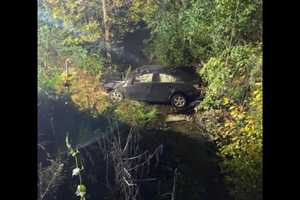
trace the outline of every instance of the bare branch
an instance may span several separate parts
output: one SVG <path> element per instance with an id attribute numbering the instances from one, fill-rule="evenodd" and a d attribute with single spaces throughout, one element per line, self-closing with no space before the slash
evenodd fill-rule
<path id="1" fill-rule="evenodd" d="M 132 128 L 127 136 L 125 144 L 121 144 L 121 135 L 118 128 L 118 125 L 110 120 L 108 120 L 111 125 L 109 129 L 109 133 L 105 134 L 98 143 L 105 156 L 106 164 L 106 184 L 114 187 L 111 191 L 114 193 L 113 196 L 119 196 L 121 195 L 123 199 L 128 200 L 136 200 L 139 195 L 139 183 L 149 181 L 155 181 L 155 178 L 150 178 L 144 177 L 144 172 L 145 170 L 149 171 L 151 159 L 156 158 L 156 166 L 159 161 L 159 155 L 161 155 L 163 147 L 162 145 L 158 146 L 150 155 L 149 151 L 140 152 L 139 143 L 139 137 L 137 132 L 133 132 Z M 114 179 L 114 183 L 108 183 L 112 180 L 108 176 L 108 168 L 111 168 L 113 173 Z"/>

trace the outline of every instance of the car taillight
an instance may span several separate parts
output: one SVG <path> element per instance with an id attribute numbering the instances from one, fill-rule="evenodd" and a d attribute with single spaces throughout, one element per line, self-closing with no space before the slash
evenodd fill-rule
<path id="1" fill-rule="evenodd" d="M 200 84 L 194 84 L 194 86 L 193 84 L 194 88 L 198 90 L 199 91 L 201 91 L 201 87 Z"/>

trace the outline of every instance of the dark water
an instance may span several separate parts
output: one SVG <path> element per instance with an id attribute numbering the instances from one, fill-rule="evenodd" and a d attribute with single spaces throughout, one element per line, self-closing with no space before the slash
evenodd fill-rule
<path id="1" fill-rule="evenodd" d="M 147 150 L 151 151 L 159 145 L 163 145 L 163 154 L 161 155 L 158 167 L 152 167 L 147 177 L 154 178 L 157 180 L 152 182 L 141 184 L 141 195 L 140 199 L 148 200 L 163 199 L 170 199 L 170 197 L 165 197 L 161 194 L 172 191 L 174 170 L 177 169 L 179 174 L 177 183 L 176 200 L 186 199 L 193 200 L 218 200 L 229 199 L 220 174 L 217 164 L 216 150 L 214 144 L 210 142 L 204 137 L 197 133 L 198 130 L 192 129 L 190 125 L 179 124 L 175 124 L 164 130 L 157 128 L 146 129 L 140 130 L 141 139 L 140 142 L 141 150 Z M 81 112 L 73 105 L 68 100 L 67 96 L 56 97 L 55 95 L 47 95 L 40 92 L 38 102 L 38 142 L 43 145 L 53 159 L 66 150 L 64 142 L 68 132 L 73 145 L 83 145 L 80 147 L 81 157 L 85 168 L 83 178 L 88 190 L 88 200 L 95 200 L 103 199 L 109 192 L 105 185 L 106 171 L 104 157 L 97 143 L 97 139 L 106 131 L 109 126 L 109 122 L 106 116 L 91 117 L 88 113 Z M 75 164 L 72 158 L 63 153 L 62 160 L 64 165 L 61 182 L 57 183 L 55 187 L 56 189 L 49 192 L 45 199 L 51 200 L 76 199 L 74 192 L 77 183 L 77 179 L 71 176 Z M 39 156 L 38 160 L 47 166 L 45 151 L 39 148 Z M 120 130 L 124 135 L 128 134 L 130 127 L 120 123 Z"/>
<path id="2" fill-rule="evenodd" d="M 79 111 L 77 107 L 70 102 L 67 95 L 60 96 L 56 96 L 53 92 L 40 92 L 38 96 L 38 140 L 40 153 L 39 153 L 41 161 L 45 161 L 45 158 L 42 158 L 45 153 L 41 146 L 45 148 L 50 155 L 55 156 L 62 152 L 66 151 L 65 142 L 66 135 L 68 134 L 71 141 L 74 146 L 82 145 L 100 136 L 101 132 L 102 132 L 106 129 L 108 121 L 105 117 L 97 116 L 99 117 L 92 117 L 87 113 Z"/>

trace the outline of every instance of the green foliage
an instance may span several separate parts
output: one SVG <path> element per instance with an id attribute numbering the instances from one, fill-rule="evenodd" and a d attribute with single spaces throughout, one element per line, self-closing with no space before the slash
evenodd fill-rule
<path id="1" fill-rule="evenodd" d="M 244 200 L 253 199 L 262 199 L 262 89 L 261 85 L 262 81 L 262 65 L 261 24 L 261 1 L 244 1 L 221 0 L 215 1 L 214 14 L 211 26 L 207 29 L 211 32 L 212 45 L 214 52 L 214 56 L 210 58 L 199 72 L 207 84 L 205 91 L 205 98 L 198 108 L 198 112 L 197 116 L 200 124 L 203 124 L 207 131 L 213 135 L 219 149 L 219 153 L 223 160 L 220 164 L 222 171 L 226 174 L 225 181 L 229 187 L 231 193 L 235 199 L 240 199 Z"/>
<path id="2" fill-rule="evenodd" d="M 212 33 L 216 36 L 215 44 L 221 50 L 228 46 L 228 42 L 234 42 L 234 44 L 238 44 L 248 42 L 252 42 L 261 41 L 262 31 L 262 0 L 217 0 L 215 6 L 213 23 L 211 29 Z M 233 37 L 231 41 L 230 37 Z"/>
<path id="3" fill-rule="evenodd" d="M 227 134 L 223 134 L 222 143 L 223 143 L 220 149 L 220 154 L 227 159 L 221 164 L 222 169 L 227 173 L 232 174 L 226 177 L 226 181 L 228 185 L 234 185 L 231 191 L 233 195 L 239 199 L 262 199 L 262 90 L 261 85 L 258 85 L 248 100 L 247 110 L 243 112 L 234 106 L 231 107 L 230 115 L 231 119 L 225 120 L 225 127 L 219 127 L 218 133 L 224 132 Z M 228 141 L 224 145 L 224 139 Z M 221 137 L 218 141 L 221 143 Z"/>
<path id="4" fill-rule="evenodd" d="M 62 82 L 61 76 L 56 74 L 53 76 L 49 76 L 49 78 L 45 77 L 45 75 L 41 73 L 39 73 L 38 75 L 39 80 L 38 85 L 39 85 L 39 89 L 47 89 L 54 88 L 54 87 Z"/>
<path id="5" fill-rule="evenodd" d="M 215 57 L 210 58 L 208 62 L 199 71 L 200 74 L 207 83 L 209 83 L 205 91 L 205 97 L 203 101 L 200 106 L 202 108 L 207 108 L 211 106 L 215 107 L 219 107 L 221 105 L 223 96 L 230 96 L 233 101 L 239 102 L 243 102 L 249 95 L 249 91 L 255 87 L 255 82 L 262 82 L 262 49 L 260 44 L 258 45 L 252 45 L 236 46 L 230 49 L 226 49 L 221 56 Z"/>
<path id="6" fill-rule="evenodd" d="M 42 90 L 46 90 L 55 88 L 56 86 L 62 82 L 62 78 L 60 74 L 58 73 L 61 71 L 58 67 L 54 66 L 53 67 L 46 70 L 41 66 L 39 66 L 38 69 L 38 91 Z"/>
<path id="7" fill-rule="evenodd" d="M 38 80 L 38 86 L 39 90 L 44 89 L 49 89 L 54 87 L 60 80 L 60 75 L 63 69 L 62 62 L 62 58 L 59 51 L 62 47 L 62 38 L 63 36 L 58 28 L 50 24 L 48 19 L 45 19 L 41 17 L 38 22 Z M 41 13 L 44 10 L 40 10 Z"/>
<path id="8" fill-rule="evenodd" d="M 247 200 L 252 199 L 262 199 L 262 91 L 261 84 L 257 84 L 256 88 L 242 105 L 234 103 L 232 100 L 227 97 L 223 99 L 223 108 L 219 109 L 209 109 L 198 113 L 199 124 L 203 124 L 208 132 L 213 135 L 219 151 L 219 156 L 221 156 L 223 161 L 219 163 L 222 171 L 225 175 L 225 182 L 230 190 L 230 192 L 235 199 Z"/>
<path id="9" fill-rule="evenodd" d="M 47 80 L 39 80 L 40 83 L 49 81 L 48 79 L 54 79 L 59 76 L 64 68 L 64 62 L 66 58 L 71 58 L 71 59 L 76 67 L 83 68 L 93 74 L 98 74 L 102 68 L 102 59 L 100 55 L 100 49 L 94 48 L 91 51 L 86 44 L 90 42 L 96 41 L 92 37 L 94 29 L 93 26 L 97 26 L 91 21 L 88 23 L 82 22 L 80 27 L 78 22 L 75 26 L 75 21 L 72 21 L 71 16 L 76 14 L 77 20 L 81 21 L 85 19 L 82 13 L 81 7 L 84 6 L 82 1 L 79 5 L 74 1 L 64 1 L 40 0 L 39 3 L 38 34 L 38 66 L 40 75 L 39 78 L 46 78 Z M 83 44 L 82 46 L 78 46 L 78 44 Z M 93 6 L 92 4 L 88 4 L 89 6 Z M 80 33 L 80 29 L 84 29 Z M 99 32 L 97 29 L 97 35 Z M 51 70 L 51 73 L 47 72 Z M 77 13 L 80 9 L 81 11 Z"/>
<path id="10" fill-rule="evenodd" d="M 100 26 L 100 22 L 96 20 L 99 15 L 99 13 L 94 11 L 101 10 L 100 3 L 96 1 L 92 1 L 88 3 L 83 1 L 71 0 L 48 0 L 45 2 L 49 11 L 53 17 L 55 19 L 62 24 L 61 26 L 67 34 L 63 42 L 64 45 L 76 45 L 83 44 L 89 42 L 96 42 L 101 36 Z"/>
<path id="11" fill-rule="evenodd" d="M 149 123 L 156 119 L 158 113 L 157 109 L 153 106 L 149 105 L 147 105 L 144 103 L 132 101 L 125 100 L 120 103 L 119 103 L 114 111 L 116 115 L 119 120 L 131 125 L 131 126 L 138 127 L 143 127 L 147 125 Z"/>
<path id="12" fill-rule="evenodd" d="M 107 97 L 107 93 L 100 86 L 99 81 L 99 77 L 87 72 L 86 70 L 78 68 L 70 68 L 69 71 L 67 80 L 70 85 L 68 88 L 68 92 L 70 99 L 76 106 L 80 111 L 86 111 L 96 117 L 107 109 L 111 105 Z M 59 83 L 56 88 L 57 93 L 61 93 L 65 91 L 63 84 Z M 61 73 L 61 77 L 65 77 L 65 73 Z"/>
<path id="13" fill-rule="evenodd" d="M 60 54 L 64 57 L 67 57 L 71 59 L 73 65 L 77 67 L 85 70 L 91 74 L 94 75 L 100 74 L 98 73 L 101 72 L 103 68 L 103 60 L 100 54 L 91 53 L 86 49 L 80 46 L 68 46 L 63 48 L 60 50 Z"/>
<path id="14" fill-rule="evenodd" d="M 196 40 L 192 40 L 193 36 L 192 30 L 197 29 L 200 27 L 195 27 L 193 22 L 187 18 L 194 15 L 185 10 L 186 6 L 182 6 L 176 2 L 171 1 L 163 3 L 160 7 L 153 3 L 143 9 L 145 13 L 148 13 L 148 15 L 145 19 L 151 31 L 152 35 L 149 42 L 148 41 L 149 47 L 148 45 L 147 53 L 151 55 L 152 59 L 153 59 L 164 64 L 188 64 L 192 62 L 200 54 L 204 55 L 206 53 L 206 49 L 201 47 L 204 43 L 208 43 L 207 42 L 205 37 L 197 37 L 197 43 Z"/>
<path id="15" fill-rule="evenodd" d="M 65 40 L 68 34 L 64 29 L 59 26 L 59 22 L 52 18 L 48 11 L 44 7 L 40 7 L 39 12 L 41 13 L 41 17 L 39 17 L 38 36 L 38 81 L 39 89 L 46 89 L 53 88 L 59 84 L 62 80 L 61 74 L 65 67 L 65 59 L 70 58 L 72 62 L 72 67 L 84 69 L 93 75 L 98 75 L 102 70 L 103 64 L 103 60 L 101 56 L 99 47 L 91 47 L 87 45 L 81 46 L 71 45 L 65 45 Z M 46 17 L 42 17 L 42 14 L 46 15 Z"/>
<path id="16" fill-rule="evenodd" d="M 135 2 L 130 10 L 134 19 L 143 19 L 147 24 L 151 31 L 151 37 L 148 42 L 149 46 L 147 52 L 155 61 L 167 64 L 188 64 L 200 60 L 207 61 L 211 56 L 220 54 L 226 48 L 236 45 L 240 45 L 249 42 L 254 42 L 261 41 L 262 29 L 262 0 L 253 1 L 249 0 L 244 1 L 236 0 L 220 0 L 212 1 L 208 0 L 178 1 L 165 1 L 158 3 L 154 1 L 145 1 L 141 0 Z"/>
<path id="17" fill-rule="evenodd" d="M 53 17 L 61 23 L 63 28 L 66 33 L 66 37 L 64 40 L 64 45 L 82 45 L 88 43 L 95 43 L 98 41 L 103 40 L 104 36 L 104 29 L 102 6 L 102 1 L 94 0 L 87 1 L 69 0 L 46 0 L 46 4 L 49 11 Z M 129 13 L 127 12 L 131 5 L 128 1 L 120 0 L 114 0 L 108 1 L 106 0 L 107 20 L 110 26 L 109 37 L 116 41 L 122 38 L 125 33 L 132 30 L 131 24 L 134 23 L 131 18 Z"/>
<path id="18" fill-rule="evenodd" d="M 224 160 L 220 164 L 221 169 L 226 175 L 226 182 L 230 189 L 231 194 L 237 199 L 245 200 L 252 199 L 262 199 L 262 55 L 261 44 L 253 45 L 235 46 L 226 50 L 219 56 L 210 59 L 199 72 L 207 83 L 205 98 L 199 106 L 197 116 L 200 124 L 204 125 L 205 129 L 214 136 L 215 142 L 218 144 L 219 154 Z"/>

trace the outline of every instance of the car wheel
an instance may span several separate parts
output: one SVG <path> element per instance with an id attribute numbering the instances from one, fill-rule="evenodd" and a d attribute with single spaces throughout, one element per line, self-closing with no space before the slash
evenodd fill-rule
<path id="1" fill-rule="evenodd" d="M 171 103 L 174 107 L 179 108 L 184 108 L 186 106 L 187 102 L 187 100 L 185 96 L 181 94 L 175 94 L 171 99 Z"/>
<path id="2" fill-rule="evenodd" d="M 112 90 L 109 94 L 109 98 L 113 103 L 117 103 L 123 100 L 124 96 L 123 95 L 120 91 L 116 90 Z"/>

